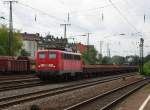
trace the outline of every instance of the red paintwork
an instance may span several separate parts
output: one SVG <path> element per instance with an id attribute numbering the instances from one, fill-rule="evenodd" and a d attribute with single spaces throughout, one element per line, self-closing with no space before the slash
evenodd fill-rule
<path id="1" fill-rule="evenodd" d="M 12 72 L 16 73 L 20 72 L 18 73 L 25 72 L 29 72 L 29 68 L 30 70 L 29 65 L 29 61 L 28 60 L 20 59 L 22 58 L 18 59 L 14 57 L 8 56 L 0 56 L 0 73 L 12 73 Z"/>
<path id="2" fill-rule="evenodd" d="M 59 50 L 40 50 L 36 52 L 36 69 L 37 73 L 39 71 L 57 71 L 66 73 L 71 72 L 78 72 L 82 71 L 82 62 L 81 60 L 65 59 L 62 58 L 62 54 L 66 54 L 65 53 L 67 54 L 80 55 L 79 53 L 68 52 Z M 50 55 L 48 54 L 52 52 L 52 53 L 56 53 L 56 59 L 49 59 L 48 55 Z M 42 53 L 44 52 L 46 55 L 47 56 L 43 59 L 40 59 L 39 57 L 39 53 L 43 52 Z M 49 66 L 50 64 L 51 66 L 51 67 Z"/>

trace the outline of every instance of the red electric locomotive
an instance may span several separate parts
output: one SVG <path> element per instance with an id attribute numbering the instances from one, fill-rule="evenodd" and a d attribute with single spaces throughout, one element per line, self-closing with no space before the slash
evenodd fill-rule
<path id="1" fill-rule="evenodd" d="M 47 78 L 55 76 L 55 77 L 62 76 L 71 76 L 76 74 L 74 73 L 78 73 L 82 72 L 82 65 L 81 54 L 77 53 L 69 52 L 58 50 L 40 50 L 36 52 L 36 66 L 37 76 L 41 78 L 42 79 L 47 79 Z"/>

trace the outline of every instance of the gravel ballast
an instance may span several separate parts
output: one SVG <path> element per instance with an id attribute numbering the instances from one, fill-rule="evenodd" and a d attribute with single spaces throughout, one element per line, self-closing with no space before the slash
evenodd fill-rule
<path id="1" fill-rule="evenodd" d="M 97 95 L 100 94 L 104 93 L 104 92 L 118 87 L 121 86 L 128 84 L 141 79 L 141 76 L 137 76 L 139 75 L 135 76 L 134 76 L 126 78 L 126 80 L 124 80 L 120 79 L 104 83 L 99 84 L 94 86 L 87 87 L 82 89 L 75 90 L 73 91 L 60 94 L 54 96 L 48 97 L 42 99 L 34 100 L 34 101 L 22 104 L 19 104 L 8 108 L 7 110 L 30 110 L 31 105 L 35 104 L 39 106 L 41 109 L 42 110 L 60 110 L 65 108 L 73 104 L 80 102 Z"/>

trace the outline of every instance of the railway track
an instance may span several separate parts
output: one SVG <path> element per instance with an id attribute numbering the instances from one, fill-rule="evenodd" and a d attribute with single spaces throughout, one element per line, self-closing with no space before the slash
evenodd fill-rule
<path id="1" fill-rule="evenodd" d="M 138 81 L 134 82 L 131 84 L 121 87 L 119 87 L 113 90 L 109 91 L 105 92 L 107 93 L 101 94 L 91 98 L 84 101 L 71 106 L 63 110 L 111 110 L 114 105 L 115 105 L 129 95 L 142 87 L 150 82 L 150 79 L 145 79 Z"/>
<path id="2" fill-rule="evenodd" d="M 11 90 L 18 89 L 27 88 L 36 86 L 48 84 L 45 82 L 43 82 L 37 78 L 27 78 L 29 79 L 24 78 L 26 79 L 22 79 L 12 80 L 0 81 L 0 92 Z M 134 74 L 131 73 L 131 74 L 124 75 L 127 76 L 136 75 Z M 121 76 L 123 75 L 119 75 L 117 76 Z"/>
<path id="3" fill-rule="evenodd" d="M 20 80 L 22 79 L 35 78 L 35 75 L 30 74 L 28 75 L 0 75 L 0 81 L 13 80 L 21 79 Z"/>
<path id="4" fill-rule="evenodd" d="M 6 108 L 6 107 L 21 103 L 22 103 L 30 101 L 37 99 L 44 98 L 46 97 L 60 94 L 71 91 L 78 89 L 85 88 L 85 87 L 94 86 L 94 85 L 102 83 L 111 81 L 119 79 L 123 77 L 126 77 L 133 76 L 133 74 L 128 75 L 130 74 L 126 75 L 122 75 L 124 76 L 121 75 L 112 77 L 113 78 L 108 77 L 110 78 L 105 78 L 93 81 L 89 81 L 80 83 L 79 84 L 75 83 L 77 84 L 73 84 L 66 86 L 60 87 L 51 89 L 43 90 L 35 92 L 27 93 L 20 95 L 15 95 L 7 97 L 0 98 L 0 108 Z"/>
<path id="5" fill-rule="evenodd" d="M 1 81 L 0 84 L 0 92 L 5 91 L 16 89 L 18 89 L 32 87 L 44 84 L 46 83 L 44 83 L 40 80 L 37 78 L 27 78 L 29 79 L 25 79 L 13 80 Z"/>

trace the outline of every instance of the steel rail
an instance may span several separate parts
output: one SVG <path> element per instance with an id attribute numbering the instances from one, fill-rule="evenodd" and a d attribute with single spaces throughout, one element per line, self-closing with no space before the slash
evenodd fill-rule
<path id="1" fill-rule="evenodd" d="M 122 87 L 119 87 L 110 91 L 108 91 L 104 93 L 91 98 L 79 103 L 73 105 L 64 109 L 65 110 L 81 110 L 83 106 L 84 107 L 85 107 L 89 104 L 96 102 L 96 101 L 101 99 L 102 104 L 100 104 L 104 107 L 101 108 L 99 104 L 98 106 L 100 107 L 97 109 L 102 110 L 107 110 L 111 109 L 111 107 L 115 105 L 117 102 L 118 101 L 122 100 L 122 98 L 123 98 L 130 94 L 139 89 L 145 85 L 150 82 L 150 80 L 148 79 L 142 79 L 144 80 L 134 82 L 130 84 L 126 85 Z M 116 99 L 112 102 L 107 103 L 106 106 L 104 103 L 103 105 L 102 98 L 105 99 L 108 95 L 112 95 L 111 94 L 123 89 L 128 87 L 136 85 L 138 83 L 140 83 L 140 85 L 138 85 L 134 88 L 126 93 L 122 95 L 118 98 Z"/>
<path id="2" fill-rule="evenodd" d="M 3 86 L 1 86 L 0 87 L 0 92 L 11 90 L 18 89 L 19 89 L 31 87 L 43 85 L 46 85 L 48 83 L 46 82 L 39 81 L 39 79 L 35 78 L 30 78 L 32 79 L 28 79 L 18 80 L 6 81 L 0 82 L 0 85 L 1 85 Z M 128 75 L 124 75 L 127 76 L 130 75 L 128 76 L 134 75 L 136 74 L 127 74 Z M 5 84 L 5 82 L 7 84 L 9 85 L 6 85 Z M 27 85 L 26 83 L 27 81 Z M 5 85 L 4 87 L 3 85 L 4 85 Z"/>
<path id="3" fill-rule="evenodd" d="M 8 91 L 9 90 L 13 90 L 27 88 L 41 85 L 45 85 L 47 84 L 41 81 L 34 81 L 32 82 L 27 82 L 29 83 L 25 82 L 21 82 L 20 84 L 16 83 L 18 84 L 7 85 L 0 87 L 0 92 Z"/>
<path id="4" fill-rule="evenodd" d="M 32 75 L 11 75 L 3 76 L 5 75 L 0 75 L 0 79 L 1 81 L 4 80 L 2 81 L 6 80 L 10 80 L 23 79 L 34 78 L 36 76 Z"/>
<path id="5" fill-rule="evenodd" d="M 119 75 L 121 76 L 116 76 L 112 78 L 98 79 L 100 80 L 94 81 L 90 81 L 84 82 L 80 84 L 72 84 L 67 86 L 61 87 L 45 90 L 38 91 L 36 92 L 26 93 L 21 95 L 17 95 L 6 97 L 0 98 L 0 108 L 3 108 L 14 105 L 15 104 L 21 103 L 34 100 L 37 99 L 43 98 L 48 96 L 57 95 L 63 93 L 72 91 L 78 89 L 87 87 L 96 85 L 97 84 L 103 83 L 119 79 L 123 77 L 127 77 L 132 76 L 134 75 Z"/>

